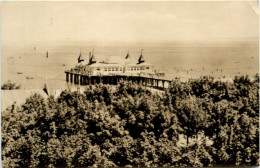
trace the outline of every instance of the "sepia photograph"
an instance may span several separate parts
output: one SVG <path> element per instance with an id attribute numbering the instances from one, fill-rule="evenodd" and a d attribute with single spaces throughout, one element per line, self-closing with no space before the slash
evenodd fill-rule
<path id="1" fill-rule="evenodd" d="M 77 168 L 94 167 L 259 167 L 259 1 L 255 0 L 169 1 L 86 1 L 2 1 L 1 6 L 1 168 L 62 168 L 73 167 Z"/>

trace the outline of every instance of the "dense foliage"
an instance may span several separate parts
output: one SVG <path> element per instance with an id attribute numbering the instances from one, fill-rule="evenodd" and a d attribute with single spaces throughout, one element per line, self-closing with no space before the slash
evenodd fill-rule
<path id="1" fill-rule="evenodd" d="M 13 83 L 9 80 L 1 86 L 1 89 L 4 90 L 11 90 L 20 89 L 21 87 L 21 85 L 17 85 L 16 83 Z"/>
<path id="2" fill-rule="evenodd" d="M 115 89 L 110 86 L 101 84 L 89 87 L 82 93 L 64 90 L 57 99 L 51 96 L 46 100 L 36 93 L 27 99 L 25 104 L 18 107 L 14 105 L 2 113 L 2 161 L 3 167 L 70 167 L 103 166 L 140 166 L 144 167 L 171 166 L 197 166 L 238 165 L 259 165 L 259 78 L 257 74 L 254 80 L 250 80 L 247 76 L 235 77 L 234 82 L 227 82 L 215 81 L 211 76 L 185 82 L 174 80 L 167 90 L 161 93 L 154 92 L 139 85 L 128 82 L 121 82 Z"/>

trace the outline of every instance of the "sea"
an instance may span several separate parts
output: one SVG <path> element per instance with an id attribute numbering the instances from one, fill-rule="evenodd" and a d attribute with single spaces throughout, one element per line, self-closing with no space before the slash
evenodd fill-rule
<path id="1" fill-rule="evenodd" d="M 169 43 L 140 43 L 128 44 L 124 43 L 116 44 L 113 43 L 109 44 L 98 43 L 94 44 L 81 42 L 75 43 L 71 42 L 67 43 L 61 43 L 49 45 L 31 45 L 20 47 L 2 47 L 1 56 L 1 83 L 3 84 L 9 80 L 21 85 L 21 89 L 42 89 L 46 81 L 50 89 L 65 89 L 76 85 L 67 83 L 65 79 L 65 75 L 64 71 L 73 68 L 77 63 L 77 59 L 80 53 L 88 60 L 89 51 L 94 51 L 97 61 L 101 61 L 112 56 L 125 57 L 128 51 L 131 57 L 138 59 L 142 50 L 145 61 L 154 65 L 155 69 L 165 73 L 166 77 L 169 79 L 179 78 L 184 81 L 193 78 L 198 78 L 201 76 L 212 76 L 216 79 L 225 80 L 231 80 L 238 75 L 249 75 L 251 78 L 259 72 L 259 45 L 258 41 L 237 42 L 195 42 L 183 43 L 179 42 Z M 45 56 L 48 51 L 48 58 Z"/>

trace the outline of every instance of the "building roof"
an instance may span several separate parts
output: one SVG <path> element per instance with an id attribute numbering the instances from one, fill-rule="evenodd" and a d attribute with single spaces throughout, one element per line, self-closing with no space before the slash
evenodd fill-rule
<path id="1" fill-rule="evenodd" d="M 90 60 L 90 64 L 89 62 L 88 66 L 93 67 L 98 67 L 111 66 L 109 67 L 118 66 L 150 66 L 151 64 L 145 62 L 144 57 L 143 59 L 142 52 L 139 58 L 139 59 L 134 58 L 130 57 L 129 52 L 125 58 L 121 56 L 112 56 L 108 57 L 103 61 L 97 61 L 93 54 L 92 55 L 91 59 Z"/>
<path id="2" fill-rule="evenodd" d="M 123 59 L 121 56 L 112 56 L 108 57 L 105 57 L 107 58 L 103 61 L 106 63 L 110 63 L 113 64 L 117 63 L 116 64 L 122 63 Z"/>
<path id="3" fill-rule="evenodd" d="M 98 63 L 94 63 L 90 65 L 87 66 L 92 67 L 107 67 L 122 66 L 150 66 L 151 64 L 144 62 L 139 64 L 137 63 L 128 63 L 130 64 L 124 63 L 112 63 L 100 62 L 96 62 Z"/>

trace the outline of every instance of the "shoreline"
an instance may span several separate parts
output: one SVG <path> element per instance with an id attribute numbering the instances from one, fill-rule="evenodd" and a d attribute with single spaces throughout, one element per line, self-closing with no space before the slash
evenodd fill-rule
<path id="1" fill-rule="evenodd" d="M 26 102 L 26 99 L 32 95 L 36 93 L 40 94 L 40 95 L 46 99 L 48 98 L 48 95 L 40 88 L 35 89 L 31 89 L 21 88 L 23 89 L 9 90 L 1 90 L 1 109 L 2 113 L 4 111 L 9 107 L 16 102 L 16 105 L 21 105 Z M 68 87 L 64 87 L 58 88 L 60 89 L 54 88 L 48 89 L 49 93 L 49 95 L 53 95 L 56 99 L 58 97 L 63 90 L 67 90 L 69 89 L 72 91 L 77 91 L 77 88 L 80 88 L 80 92 L 83 93 L 86 87 L 90 86 L 88 85 L 83 85 L 85 86 L 80 85 L 70 84 L 66 86 Z M 159 94 L 163 92 L 164 91 L 158 88 L 149 87 L 148 85 L 147 89 L 154 93 L 159 93 Z M 214 81 L 230 82 L 232 83 L 234 78 L 230 78 L 220 79 L 214 78 Z M 199 78 L 187 78 L 187 80 L 181 80 L 186 77 L 179 77 L 180 81 L 185 83 L 186 82 L 190 81 L 188 80 L 192 80 L 201 79 Z M 249 78 L 250 80 L 254 79 L 254 76 L 249 76 Z M 165 87 L 168 88 L 168 87 L 169 86 Z M 111 85 L 114 86 L 116 85 Z"/>

